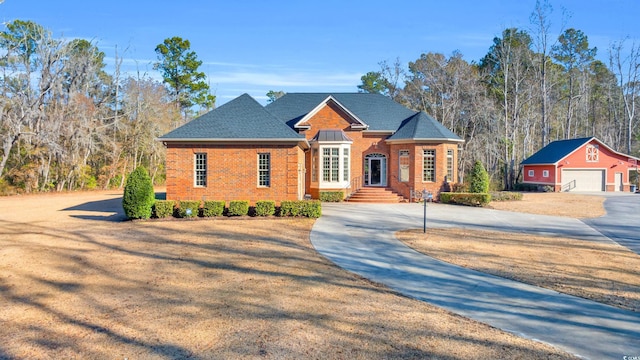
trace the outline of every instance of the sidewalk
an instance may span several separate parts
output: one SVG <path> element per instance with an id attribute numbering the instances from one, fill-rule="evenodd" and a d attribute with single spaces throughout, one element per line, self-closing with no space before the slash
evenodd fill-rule
<path id="1" fill-rule="evenodd" d="M 621 359 L 625 356 L 640 356 L 640 314 L 489 275 L 442 262 L 414 251 L 395 239 L 394 231 L 411 228 L 422 228 L 423 208 L 418 204 L 323 204 L 323 215 L 315 224 L 311 234 L 311 242 L 319 252 L 341 267 L 389 287 L 403 294 L 441 307 L 459 314 L 525 337 L 551 344 L 568 352 L 590 359 Z M 453 226 L 550 234 L 557 233 L 593 241 L 609 242 L 608 238 L 578 220 L 436 204 L 428 204 L 427 227 L 446 227 Z"/>

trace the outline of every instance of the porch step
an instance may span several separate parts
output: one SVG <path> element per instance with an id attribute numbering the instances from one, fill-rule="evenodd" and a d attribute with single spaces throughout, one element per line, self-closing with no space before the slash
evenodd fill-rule
<path id="1" fill-rule="evenodd" d="M 351 195 L 347 200 L 348 202 L 361 203 L 396 203 L 403 202 L 406 200 L 404 198 L 389 188 L 379 187 L 364 187 L 359 190 Z"/>

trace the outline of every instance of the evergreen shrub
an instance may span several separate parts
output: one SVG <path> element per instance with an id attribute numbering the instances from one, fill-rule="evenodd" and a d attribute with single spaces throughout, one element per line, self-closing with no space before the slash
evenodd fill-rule
<path id="1" fill-rule="evenodd" d="M 245 216 L 248 214 L 249 208 L 249 201 L 243 200 L 235 200 L 230 202 L 227 215 L 231 216 Z"/>
<path id="2" fill-rule="evenodd" d="M 166 218 L 173 215 L 175 206 L 175 201 L 171 200 L 156 200 L 153 207 L 154 211 L 154 216 L 157 218 Z"/>
<path id="3" fill-rule="evenodd" d="M 457 204 L 471 206 L 486 206 L 491 200 L 491 195 L 487 193 L 446 193 L 442 192 L 444 193 L 440 193 L 440 200 L 442 203 L 453 204 Z"/>
<path id="4" fill-rule="evenodd" d="M 200 201 L 179 200 L 178 211 L 179 217 L 184 218 L 191 218 L 199 216 Z"/>
<path id="5" fill-rule="evenodd" d="M 152 207 L 155 202 L 155 195 L 152 183 L 145 167 L 139 166 L 127 177 L 122 203 L 125 214 L 129 219 L 147 219 L 151 217 L 152 213 Z"/>
<path id="6" fill-rule="evenodd" d="M 222 216 L 224 212 L 225 208 L 225 201 L 217 201 L 212 200 L 208 201 L 204 201 L 202 212 L 204 217 L 213 217 Z"/>
<path id="7" fill-rule="evenodd" d="M 265 200 L 261 201 L 256 201 L 255 212 L 256 216 L 271 216 L 275 214 L 275 201 Z"/>
<path id="8" fill-rule="evenodd" d="M 489 193 L 489 177 L 487 172 L 484 167 L 480 161 L 476 161 L 473 168 L 470 176 L 469 187 L 469 193 Z"/>
<path id="9" fill-rule="evenodd" d="M 342 202 L 344 198 L 344 192 L 340 191 L 321 191 L 319 195 L 319 200 L 322 202 Z"/>

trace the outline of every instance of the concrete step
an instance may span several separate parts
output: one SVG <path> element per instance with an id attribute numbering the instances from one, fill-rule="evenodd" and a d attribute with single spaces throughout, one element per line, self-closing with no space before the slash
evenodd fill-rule
<path id="1" fill-rule="evenodd" d="M 355 193 L 350 196 L 347 200 L 348 202 L 361 203 L 397 203 L 405 201 L 403 197 L 394 192 L 392 189 L 380 187 L 364 187 L 359 190 Z"/>

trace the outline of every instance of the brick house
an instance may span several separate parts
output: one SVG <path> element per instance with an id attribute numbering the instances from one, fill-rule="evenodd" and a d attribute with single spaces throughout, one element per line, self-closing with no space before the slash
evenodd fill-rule
<path id="1" fill-rule="evenodd" d="M 389 189 L 405 198 L 409 198 L 411 190 L 427 190 L 437 194 L 458 177 L 458 145 L 464 141 L 426 113 L 413 111 L 382 95 L 359 93 L 288 93 L 264 108 L 247 93 L 160 137 L 166 147 L 167 199 L 249 200 L 252 204 L 258 200 L 296 200 L 308 195 L 317 199 L 322 191 L 341 191 L 346 197 L 362 188 L 379 187 Z"/>
<path id="2" fill-rule="evenodd" d="M 601 141 L 593 137 L 582 138 L 556 141 L 549 144 L 522 162 L 524 183 L 546 186 L 551 186 L 556 192 L 561 191 L 630 191 L 630 173 L 637 170 L 637 163 L 640 159 L 632 156 L 616 152 Z"/>

